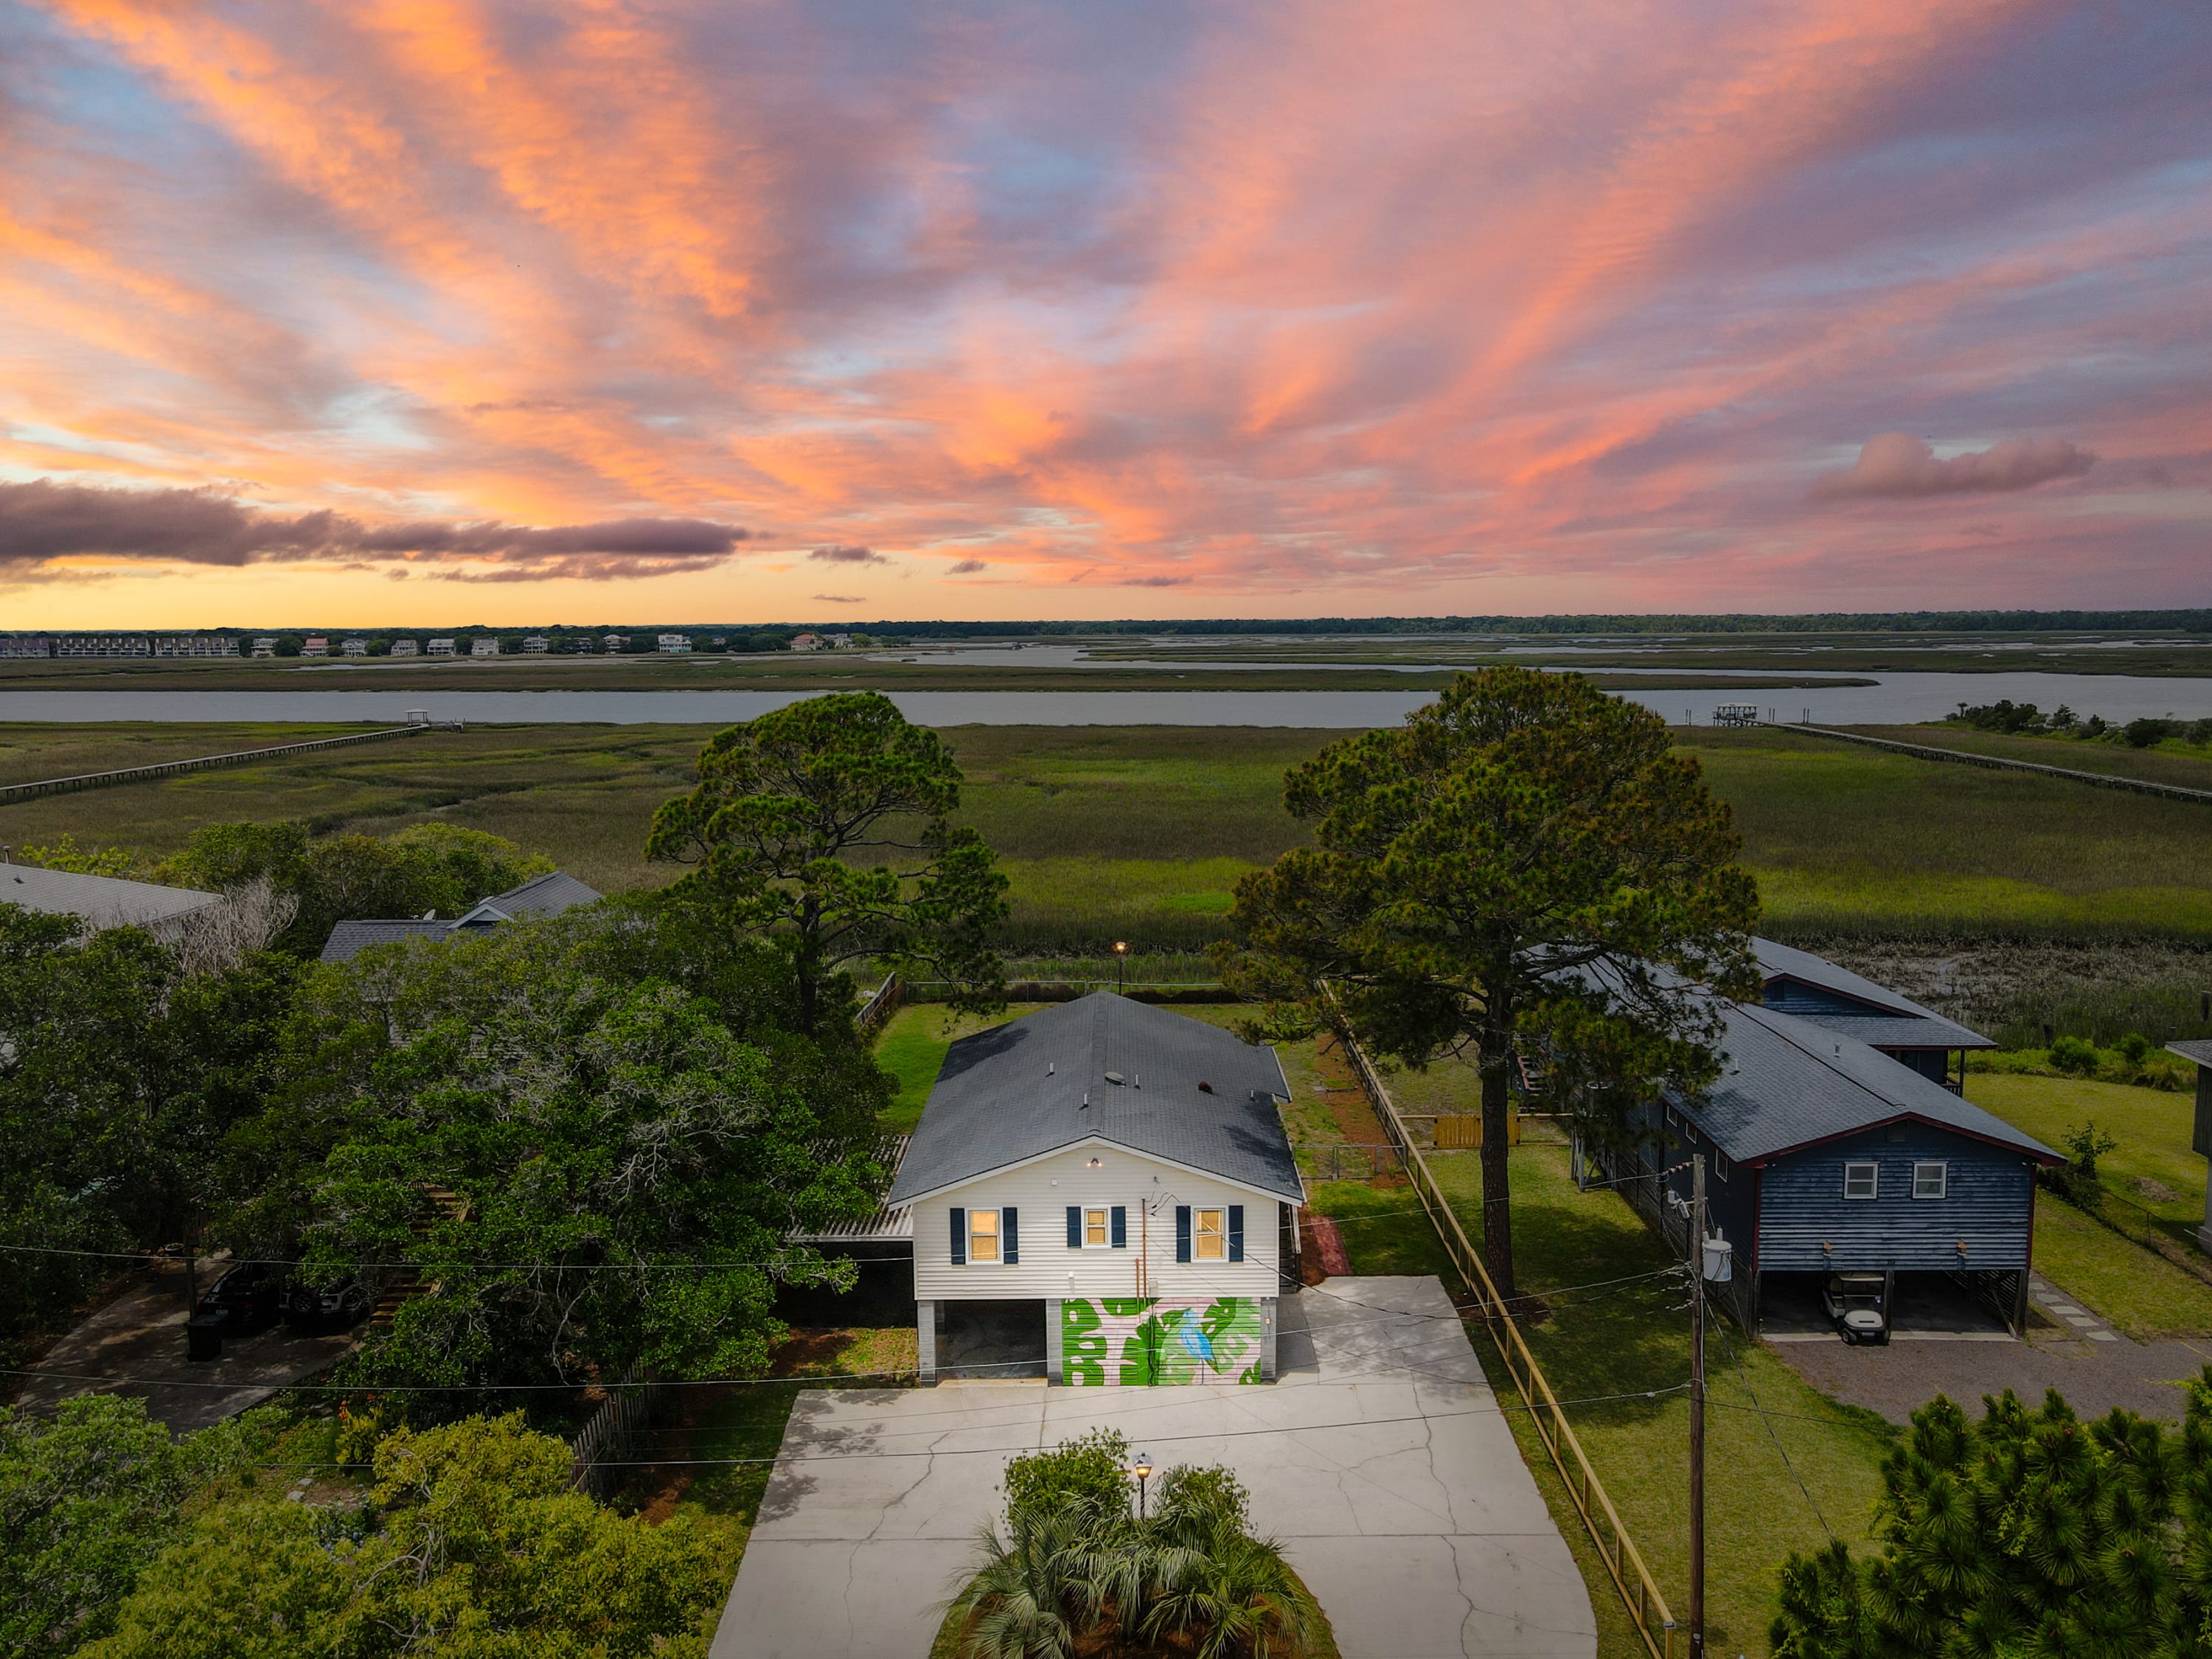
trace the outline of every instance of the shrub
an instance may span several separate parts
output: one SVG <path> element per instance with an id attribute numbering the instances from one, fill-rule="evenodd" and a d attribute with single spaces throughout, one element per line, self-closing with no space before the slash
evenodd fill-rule
<path id="1" fill-rule="evenodd" d="M 2099 1063 L 2096 1048 L 2085 1039 L 2069 1035 L 2059 1036 L 2051 1044 L 2049 1052 L 2050 1063 L 2061 1072 L 2086 1076 L 2094 1073 Z"/>
<path id="2" fill-rule="evenodd" d="M 1171 1523 L 1187 1517 L 1227 1522 L 1242 1529 L 1249 1525 L 1249 1494 L 1228 1468 L 1218 1466 L 1179 1466 L 1168 1471 L 1160 1482 L 1159 1512 L 1163 1520 Z"/>
<path id="3" fill-rule="evenodd" d="M 2148 749 L 2154 746 L 2167 737 L 2175 733 L 2177 727 L 2176 722 L 2155 718 L 2140 718 L 2128 722 L 2122 730 L 2123 739 L 2128 746 L 2136 749 Z"/>
<path id="4" fill-rule="evenodd" d="M 1051 1515 L 1073 1503 L 1113 1504 L 1127 1510 L 1130 1493 L 1131 1448 L 1126 1437 L 1115 1430 L 1097 1429 L 1045 1450 L 1018 1456 L 1009 1463 L 1004 1482 L 1010 1520 Z"/>
<path id="5" fill-rule="evenodd" d="M 2051 1174 L 2051 1183 L 2063 1196 L 2083 1208 L 2095 1209 L 2101 1205 L 2102 1189 L 2097 1170 L 2098 1158 L 2118 1147 L 2118 1140 L 2108 1133 L 2099 1131 L 2092 1119 L 2080 1127 L 2069 1127 L 2061 1139 L 2069 1154 L 2069 1163 Z"/>
<path id="6" fill-rule="evenodd" d="M 2122 1036 L 2115 1046 L 2118 1052 L 2131 1066 L 2141 1066 L 2148 1056 L 2153 1046 L 2148 1038 L 2140 1033 L 2131 1031 Z"/>

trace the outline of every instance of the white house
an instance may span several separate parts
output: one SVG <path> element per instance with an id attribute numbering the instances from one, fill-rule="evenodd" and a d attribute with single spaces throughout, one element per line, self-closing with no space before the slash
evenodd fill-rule
<path id="1" fill-rule="evenodd" d="M 659 653 L 674 654 L 688 654 L 693 651 L 693 644 L 689 635 L 674 633 L 664 633 L 658 635 L 657 647 Z"/>
<path id="2" fill-rule="evenodd" d="M 496 657 L 500 653 L 500 642 L 495 637 L 477 637 L 471 642 L 471 657 L 478 659 Z"/>
<path id="3" fill-rule="evenodd" d="M 1182 1015 L 1101 992 L 961 1039 L 951 1046 L 886 1201 L 911 1226 L 922 1378 L 935 1381 L 939 1332 L 969 1304 L 1025 1304 L 1034 1313 L 1048 1380 L 1076 1386 L 1273 1382 L 1284 1249 L 1305 1192 L 1279 1111 L 1290 1094 L 1274 1051 Z"/>
<path id="4" fill-rule="evenodd" d="M 391 641 L 390 654 L 394 657 L 416 657 L 418 653 L 417 641 L 411 638 L 398 638 Z"/>
<path id="5" fill-rule="evenodd" d="M 369 653 L 370 642 L 367 638 L 355 637 L 343 641 L 342 653 L 346 658 L 366 658 Z"/>
<path id="6" fill-rule="evenodd" d="M 456 641 L 452 638 L 441 638 L 434 637 L 428 641 L 428 654 L 432 657 L 453 657 L 456 655 Z"/>
<path id="7" fill-rule="evenodd" d="M 546 636 L 531 635 L 524 639 L 523 648 L 525 654 L 547 654 L 550 649 L 550 641 Z"/>
<path id="8" fill-rule="evenodd" d="M 328 654 L 328 641 L 326 636 L 318 635 L 307 635 L 302 641 L 301 655 L 307 657 L 321 657 Z"/>

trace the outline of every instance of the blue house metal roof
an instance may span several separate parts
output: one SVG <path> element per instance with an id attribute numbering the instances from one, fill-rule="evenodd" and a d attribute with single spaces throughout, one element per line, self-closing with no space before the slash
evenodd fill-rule
<path id="1" fill-rule="evenodd" d="M 1677 1109 L 1735 1162 L 1754 1164 L 1796 1149 L 1902 1120 L 1918 1120 L 2013 1151 L 2039 1163 L 2055 1164 L 2065 1160 L 2050 1148 L 1869 1044 L 1825 1025 L 1766 1007 L 1722 1001 L 1723 1074 L 1704 1096 Z"/>
<path id="2" fill-rule="evenodd" d="M 1753 946 L 1767 989 L 1767 1000 L 1798 1018 L 1867 1044 L 1885 1048 L 1993 1048 L 1996 1042 L 1893 991 L 1813 953 L 1763 939 L 1753 939 Z M 1814 992 L 1813 996 L 1790 997 L 1790 982 Z"/>
<path id="3" fill-rule="evenodd" d="M 1291 1200 L 1302 1201 L 1304 1191 L 1276 1103 L 1291 1096 L 1274 1050 L 1243 1042 L 1229 1030 L 1103 991 L 960 1039 L 951 1045 L 886 1202 L 896 1206 L 984 1174 L 1095 1139 Z"/>

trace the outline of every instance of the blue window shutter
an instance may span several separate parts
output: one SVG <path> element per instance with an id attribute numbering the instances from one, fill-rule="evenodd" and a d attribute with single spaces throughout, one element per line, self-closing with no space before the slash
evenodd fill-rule
<path id="1" fill-rule="evenodd" d="M 1193 1260 L 1192 1245 L 1192 1212 L 1189 1206 L 1178 1206 L 1176 1210 L 1176 1260 L 1179 1263 L 1188 1263 Z"/>
<path id="2" fill-rule="evenodd" d="M 951 1255 L 952 1265 L 964 1265 L 967 1261 L 967 1233 L 965 1208 L 953 1206 L 950 1210 Z"/>
<path id="3" fill-rule="evenodd" d="M 1109 1213 L 1110 1231 L 1109 1236 L 1112 1249 L 1123 1249 L 1127 1247 L 1127 1207 L 1116 1206 L 1111 1208 Z"/>
<path id="4" fill-rule="evenodd" d="M 1080 1206 L 1070 1206 L 1066 1209 L 1066 1243 L 1069 1249 L 1080 1249 L 1084 1243 L 1082 1211 Z"/>
<path id="5" fill-rule="evenodd" d="M 1018 1211 L 1012 1206 L 1001 1210 L 1001 1225 L 1003 1252 L 1003 1261 L 1008 1265 L 1018 1264 Z"/>
<path id="6" fill-rule="evenodd" d="M 1227 1259 L 1234 1263 L 1244 1261 L 1244 1207 L 1239 1204 L 1228 1206 L 1227 1216 Z"/>

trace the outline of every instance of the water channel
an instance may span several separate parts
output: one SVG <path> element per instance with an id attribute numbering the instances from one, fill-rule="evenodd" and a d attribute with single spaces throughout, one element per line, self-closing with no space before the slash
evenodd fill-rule
<path id="1" fill-rule="evenodd" d="M 718 725 L 744 720 L 820 692 L 716 690 L 375 690 L 364 689 L 267 691 L 0 691 L 0 727 L 10 723 L 398 723 L 414 708 L 473 723 Z M 1781 689 L 1625 690 L 1620 693 L 1676 722 L 1711 723 L 1718 703 L 1752 704 L 1765 717 L 1829 724 L 1906 724 L 1942 718 L 1962 702 L 1985 703 L 2002 697 L 2120 721 L 2142 717 L 2212 718 L 2212 679 L 2028 672 L 1906 673 L 1855 675 L 1876 684 Z M 1409 690 L 1172 691 L 896 691 L 889 694 L 908 718 L 924 725 L 1176 725 L 1361 729 L 1396 723 L 1436 694 Z"/>

